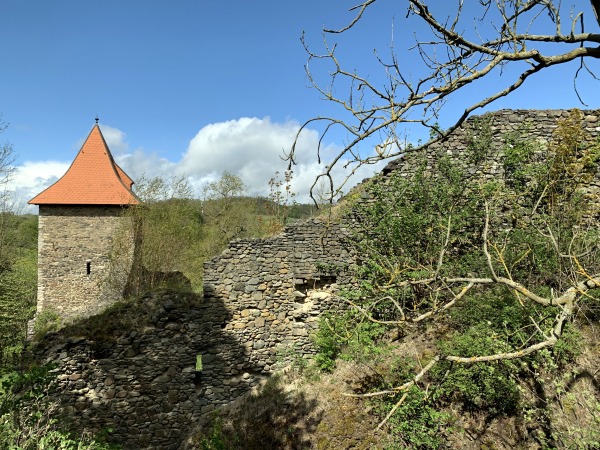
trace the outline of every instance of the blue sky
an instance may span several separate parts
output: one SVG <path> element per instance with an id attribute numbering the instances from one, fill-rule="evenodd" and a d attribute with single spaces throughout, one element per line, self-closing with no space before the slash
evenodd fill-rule
<path id="1" fill-rule="evenodd" d="M 102 130 L 116 159 L 132 177 L 179 174 L 188 176 L 198 190 L 225 170 L 241 175 L 251 194 L 266 194 L 269 177 L 286 167 L 279 157 L 288 146 L 299 124 L 314 116 L 344 115 L 309 88 L 304 69 L 306 54 L 299 40 L 303 30 L 312 49 L 322 49 L 321 28 L 342 26 L 353 15 L 347 10 L 358 2 L 345 0 L 255 1 L 230 0 L 128 1 L 105 0 L 101 2 L 20 0 L 0 0 L 0 111 L 9 126 L 0 138 L 11 142 L 19 157 L 21 172 L 13 184 L 25 201 L 63 174 L 99 115 Z M 407 50 L 414 33 L 423 31 L 416 21 L 405 22 L 405 2 L 379 0 L 355 29 L 340 38 L 340 56 L 345 63 L 377 79 L 379 69 L 371 51 L 375 48 L 385 52 L 390 40 L 392 20 L 397 51 Z M 578 64 L 552 70 L 516 94 L 498 103 L 494 108 L 555 108 L 580 107 L 572 88 L 572 77 Z M 311 181 L 321 168 L 314 161 L 314 147 L 321 131 L 315 127 L 305 135 L 294 187 L 303 200 Z M 585 76 L 579 82 L 590 108 L 599 108 L 598 83 Z M 345 135 L 334 132 L 325 140 L 330 155 L 343 144 Z M 499 82 L 492 80 L 465 92 L 461 100 L 468 101 Z M 414 52 L 405 55 L 406 65 L 417 77 L 419 60 Z M 587 0 L 569 1 L 591 18 Z M 372 174 L 377 167 L 368 167 L 357 175 L 357 181 Z M 462 105 L 459 101 L 449 109 L 457 112 Z M 588 21 L 588 30 L 598 25 Z M 589 67 L 600 69 L 594 60 Z"/>

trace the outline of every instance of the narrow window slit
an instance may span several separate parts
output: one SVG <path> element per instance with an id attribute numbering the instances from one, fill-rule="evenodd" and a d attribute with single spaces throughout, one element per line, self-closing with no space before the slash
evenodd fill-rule
<path id="1" fill-rule="evenodd" d="M 88 261 L 86 263 L 86 274 L 89 275 L 91 274 L 91 263 L 92 262 Z"/>
<path id="2" fill-rule="evenodd" d="M 197 353 L 196 358 L 196 363 L 195 368 L 194 381 L 196 393 L 200 393 L 202 385 L 202 372 L 203 368 L 202 355 Z"/>

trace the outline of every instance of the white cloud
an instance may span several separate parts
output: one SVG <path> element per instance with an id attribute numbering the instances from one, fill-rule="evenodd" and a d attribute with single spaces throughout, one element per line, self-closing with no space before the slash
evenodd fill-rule
<path id="1" fill-rule="evenodd" d="M 118 129 L 104 124 L 100 124 L 102 134 L 111 152 L 115 157 L 120 154 L 127 153 L 129 146 L 126 140 L 126 134 L 122 131 Z M 83 142 L 80 144 L 83 145 Z"/>
<path id="2" fill-rule="evenodd" d="M 293 121 L 274 123 L 267 117 L 262 119 L 256 118 L 245 118 L 207 125 L 201 129 L 191 141 L 182 159 L 175 167 L 176 172 L 187 176 L 194 182 L 212 180 L 225 170 L 240 177 L 248 188 L 248 194 L 267 196 L 269 192 L 268 181 L 279 171 L 281 179 L 288 163 L 282 160 L 285 151 L 290 150 L 300 125 Z M 311 186 L 315 179 L 324 169 L 324 165 L 316 162 L 316 152 L 319 136 L 315 130 L 306 129 L 302 133 L 296 147 L 296 164 L 293 168 L 292 190 L 296 192 L 298 201 L 305 202 L 309 200 L 308 194 Z M 383 166 L 360 168 L 348 184 L 348 188 L 372 174 Z M 333 172 L 335 182 L 340 184 L 348 173 L 341 168 L 342 162 Z M 341 149 L 334 146 L 330 146 L 321 150 L 326 162 Z"/>
<path id="3" fill-rule="evenodd" d="M 7 188 L 14 191 L 19 209 L 29 213 L 36 211 L 36 206 L 26 205 L 27 202 L 60 178 L 67 170 L 71 162 L 51 161 L 27 161 L 18 167 L 16 172 L 12 179 L 8 184 Z"/>
<path id="4" fill-rule="evenodd" d="M 249 189 L 248 193 L 252 195 L 264 195 L 267 191 L 269 179 L 277 172 L 285 170 L 286 163 L 281 159 L 284 149 L 289 149 L 298 127 L 293 121 L 280 124 L 271 122 L 269 118 L 262 119 L 245 117 L 235 120 L 212 124 L 203 127 L 190 142 L 181 160 L 177 165 L 176 172 L 187 176 L 195 181 L 216 179 L 224 171 L 240 176 Z"/>
<path id="5" fill-rule="evenodd" d="M 149 177 L 179 175 L 186 176 L 199 195 L 206 184 L 219 178 L 224 171 L 239 176 L 247 187 L 245 194 L 265 196 L 269 194 L 269 180 L 278 172 L 281 180 L 288 163 L 282 160 L 285 151 L 290 149 L 300 126 L 296 121 L 273 122 L 267 117 L 262 119 L 242 117 L 236 120 L 210 124 L 200 129 L 192 139 L 179 161 L 173 162 L 155 153 L 148 153 L 141 148 L 130 151 L 125 132 L 107 125 L 101 125 L 103 135 L 117 162 L 134 180 L 142 175 Z M 293 168 L 292 191 L 296 193 L 296 201 L 309 202 L 309 189 L 316 178 L 324 169 L 324 165 L 317 163 L 316 151 L 319 137 L 317 130 L 306 129 L 302 133 L 296 147 L 296 164 Z M 11 185 L 25 202 L 36 195 L 64 174 L 71 162 L 50 161 L 28 162 L 23 164 Z M 384 163 L 359 168 L 344 188 L 344 193 L 363 179 L 371 176 L 383 167 Z M 343 182 L 350 170 L 342 168 L 345 161 L 339 161 L 332 173 L 336 186 Z M 321 150 L 322 159 L 327 163 L 340 151 L 339 147 L 329 145 Z"/>
<path id="6" fill-rule="evenodd" d="M 168 176 L 173 174 L 175 164 L 165 158 L 160 156 L 155 153 L 146 153 L 143 149 L 139 148 L 134 151 L 129 153 L 113 154 L 115 160 L 120 167 L 134 180 L 138 179 L 142 176 L 150 177 L 161 176 Z M 112 153 L 112 148 L 110 147 Z"/>

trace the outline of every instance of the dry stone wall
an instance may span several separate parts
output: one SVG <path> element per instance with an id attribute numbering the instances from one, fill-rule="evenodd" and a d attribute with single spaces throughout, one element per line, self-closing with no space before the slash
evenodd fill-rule
<path id="1" fill-rule="evenodd" d="M 542 148 L 547 147 L 557 126 L 557 121 L 569 118 L 570 110 L 501 110 L 478 116 L 474 116 L 470 118 L 445 141 L 431 146 L 426 152 L 427 168 L 433 171 L 440 156 L 450 156 L 454 162 L 462 162 L 468 172 L 474 173 L 478 171 L 487 178 L 503 179 L 504 175 L 503 162 L 503 149 L 509 137 L 521 141 L 528 140 L 537 142 Z M 416 155 L 410 154 L 403 158 L 399 158 L 390 162 L 382 172 L 384 176 L 393 173 L 408 176 L 414 172 Z M 600 136 L 600 110 L 583 110 L 582 125 L 592 141 Z M 473 142 L 486 143 L 481 150 L 483 159 L 482 163 L 475 165 L 471 162 L 473 158 L 471 147 Z"/>
<path id="2" fill-rule="evenodd" d="M 352 257 L 344 242 L 347 230 L 343 227 L 316 220 L 310 220 L 287 227 L 282 234 L 269 239 L 236 241 L 220 256 L 205 264 L 204 279 L 204 295 L 208 302 L 212 299 L 223 301 L 231 315 L 231 320 L 223 326 L 226 331 L 234 332 L 244 343 L 248 351 L 249 361 L 266 373 L 272 370 L 277 354 L 283 349 L 305 356 L 315 352 L 309 337 L 316 328 L 319 315 L 325 311 L 338 310 L 341 306 L 328 292 L 335 292 L 339 284 L 349 284 L 348 268 L 352 261 Z"/>
<path id="3" fill-rule="evenodd" d="M 261 369 L 248 364 L 245 347 L 236 335 L 224 331 L 222 327 L 231 317 L 223 303 L 206 301 L 197 295 L 163 292 L 150 295 L 116 310 L 109 310 L 96 319 L 92 318 L 80 322 L 77 329 L 66 329 L 48 339 L 36 350 L 43 362 L 54 364 L 58 378 L 56 397 L 60 404 L 63 415 L 79 429 L 85 429 L 95 434 L 107 429 L 113 429 L 110 440 L 129 449 L 163 449 L 178 448 L 192 424 L 197 423 L 201 416 L 243 394 L 256 385 L 261 377 Z M 202 367 L 197 366 L 198 357 Z"/>
<path id="4" fill-rule="evenodd" d="M 535 150 L 533 158 L 541 162 L 548 157 L 548 148 L 553 138 L 553 133 L 560 120 L 568 119 L 572 112 L 568 110 L 502 110 L 471 118 L 445 141 L 431 146 L 422 154 L 410 154 L 389 163 L 380 176 L 373 178 L 374 182 L 385 183 L 390 176 L 411 177 L 417 167 L 422 167 L 424 158 L 425 170 L 434 176 L 438 171 L 438 165 L 442 157 L 448 157 L 455 164 L 464 169 L 465 178 L 488 181 L 493 180 L 501 182 L 505 181 L 505 168 L 504 161 L 506 147 L 522 142 L 533 142 Z M 583 190 L 589 201 L 585 217 L 594 223 L 600 218 L 600 166 L 598 166 L 594 180 Z M 583 110 L 581 114 L 581 124 L 588 144 L 597 143 L 600 136 L 600 110 Z M 362 200 L 368 200 L 368 194 Z"/>

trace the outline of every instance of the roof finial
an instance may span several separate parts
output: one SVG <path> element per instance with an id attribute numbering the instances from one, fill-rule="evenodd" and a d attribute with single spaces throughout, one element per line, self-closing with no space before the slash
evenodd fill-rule
<path id="1" fill-rule="evenodd" d="M 99 119 L 98 114 L 96 114 L 95 121 L 97 125 L 99 121 Z"/>

